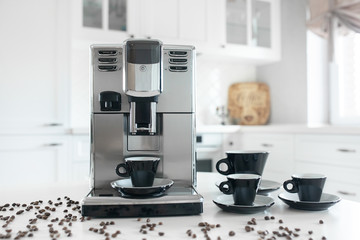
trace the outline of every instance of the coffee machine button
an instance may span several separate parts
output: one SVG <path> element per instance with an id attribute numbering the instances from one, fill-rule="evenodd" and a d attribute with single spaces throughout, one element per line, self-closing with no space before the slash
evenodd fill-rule
<path id="1" fill-rule="evenodd" d="M 141 72 L 145 72 L 147 69 L 148 68 L 144 65 L 141 65 L 139 68 L 139 69 Z"/>

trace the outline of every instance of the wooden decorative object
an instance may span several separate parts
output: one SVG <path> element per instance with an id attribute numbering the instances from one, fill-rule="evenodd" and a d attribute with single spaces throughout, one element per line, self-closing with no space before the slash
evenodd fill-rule
<path id="1" fill-rule="evenodd" d="M 266 124 L 269 118 L 270 112 L 270 98 L 269 87 L 265 83 L 251 82 L 244 82 L 242 83 L 237 83 L 233 84 L 229 87 L 228 96 L 228 104 L 229 116 L 232 122 L 242 125 L 261 125 Z"/>

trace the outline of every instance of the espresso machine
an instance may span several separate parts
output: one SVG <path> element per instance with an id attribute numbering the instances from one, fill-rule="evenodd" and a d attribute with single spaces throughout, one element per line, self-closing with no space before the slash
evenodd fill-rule
<path id="1" fill-rule="evenodd" d="M 94 217 L 130 217 L 153 216 L 191 215 L 203 213 L 203 198 L 196 190 L 195 131 L 195 90 L 194 86 L 195 64 L 195 50 L 193 46 L 173 45 L 166 45 L 157 40 L 129 39 L 122 44 L 100 45 L 91 45 L 91 137 L 90 192 L 82 201 L 82 215 Z M 173 180 L 173 186 L 160 196 L 124 196 L 111 186 L 111 182 L 121 179 L 115 172 L 116 166 L 126 158 L 135 156 L 153 156 L 161 159 L 155 177 Z"/>

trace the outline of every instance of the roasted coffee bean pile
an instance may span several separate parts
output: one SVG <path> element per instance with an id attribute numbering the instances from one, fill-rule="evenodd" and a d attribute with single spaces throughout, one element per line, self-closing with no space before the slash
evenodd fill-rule
<path id="1" fill-rule="evenodd" d="M 289 240 L 294 239 L 295 239 L 301 236 L 302 238 L 306 237 L 308 240 L 312 240 L 313 239 L 309 236 L 313 234 L 313 230 L 309 230 L 305 233 L 301 233 L 301 229 L 296 227 L 292 229 L 286 226 L 280 225 L 277 230 L 272 230 L 271 232 L 265 229 L 266 230 L 257 230 L 257 233 L 259 237 L 259 239 L 274 240 L 279 239 L 277 238 Z M 252 219 L 248 221 L 246 226 L 245 227 L 245 231 L 248 232 L 255 231 L 255 228 L 249 225 L 257 225 L 257 222 L 255 218 L 252 218 Z M 268 221 L 275 220 L 275 216 L 265 216 L 263 220 Z M 282 224 L 285 222 L 281 219 L 279 219 L 277 223 Z M 326 236 L 322 236 L 322 240 L 326 240 Z M 319 223 L 321 224 L 325 223 L 321 220 L 319 220 Z"/>
<path id="2" fill-rule="evenodd" d="M 111 232 L 106 229 L 108 229 L 107 226 L 111 225 L 115 225 L 115 222 L 113 221 L 104 221 L 100 222 L 98 227 L 90 227 L 89 230 L 90 231 L 100 235 L 102 235 L 104 236 L 106 240 L 110 240 L 110 235 L 112 238 L 116 238 L 122 232 L 119 230 L 114 231 L 116 232 Z"/>
<path id="3" fill-rule="evenodd" d="M 156 227 L 159 226 L 163 225 L 163 222 L 153 223 L 151 223 L 151 219 L 149 218 L 146 219 L 145 222 L 141 219 L 143 218 L 138 218 L 137 221 L 139 222 L 143 222 L 143 223 L 140 227 L 140 228 L 139 232 L 143 234 L 147 234 L 151 231 L 152 232 L 157 232 L 158 236 L 162 237 L 163 236 L 165 235 L 165 232 L 159 231 L 156 230 Z M 143 238 L 143 240 L 146 240 L 146 238 Z"/>
<path id="4" fill-rule="evenodd" d="M 80 221 L 82 222 L 88 219 L 81 216 L 80 206 L 78 201 L 74 201 L 66 196 L 62 198 L 58 197 L 56 201 L 50 200 L 46 202 L 42 200 L 33 201 L 29 204 L 23 203 L 24 204 L 16 203 L 0 205 L 0 213 L 5 214 L 12 212 L 9 216 L 0 215 L 0 220 L 6 222 L 1 226 L 5 230 L 5 234 L 0 233 L 0 239 L 20 239 L 26 237 L 32 238 L 33 236 L 36 240 L 36 234 L 39 230 L 38 225 L 40 222 L 45 223 L 45 221 L 50 221 L 51 223 L 47 225 L 50 239 L 56 240 L 62 236 L 69 237 L 73 235 L 71 230 L 72 222 Z M 11 223 L 16 219 L 15 215 L 22 215 L 26 214 L 33 213 L 34 217 L 29 218 L 27 223 L 22 230 L 20 230 L 15 233 L 11 227 L 10 229 Z M 67 209 L 62 211 L 66 214 L 61 219 L 57 217 L 55 218 L 51 218 L 52 214 L 55 213 L 60 206 Z M 72 211 L 72 214 L 67 212 Z"/>

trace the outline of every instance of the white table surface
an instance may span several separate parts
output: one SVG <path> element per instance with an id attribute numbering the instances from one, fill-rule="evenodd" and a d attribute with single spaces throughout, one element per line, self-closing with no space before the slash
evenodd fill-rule
<path id="1" fill-rule="evenodd" d="M 110 233 L 109 239 L 192 239 L 185 232 L 190 229 L 197 235 L 197 239 L 206 239 L 198 226 L 198 222 L 207 222 L 211 224 L 220 224 L 221 227 L 212 229 L 208 234 L 211 239 L 215 239 L 219 236 L 223 239 L 259 239 L 258 230 L 268 230 L 270 233 L 267 238 L 272 236 L 271 232 L 278 229 L 280 225 L 289 229 L 300 228 L 299 236 L 292 239 L 320 239 L 324 236 L 328 239 L 360 239 L 360 203 L 344 200 L 325 211 L 312 212 L 292 209 L 278 199 L 277 195 L 284 190 L 281 189 L 270 194 L 275 200 L 275 204 L 267 211 L 254 214 L 239 214 L 224 212 L 213 203 L 212 199 L 222 194 L 213 183 L 226 177 L 216 173 L 199 173 L 198 178 L 198 191 L 204 196 L 204 212 L 200 215 L 191 216 L 161 217 L 149 218 L 151 223 L 164 223 L 156 226 L 154 231 L 148 231 L 147 235 L 139 232 L 141 225 L 146 224 L 147 218 L 142 218 L 140 222 L 135 218 L 101 219 L 92 219 L 84 222 L 76 221 L 69 227 L 67 222 L 61 227 L 58 222 L 52 223 L 54 229 L 60 233 L 59 239 L 105 239 L 104 235 L 88 231 L 90 227 L 99 228 L 101 222 L 114 221 L 115 225 L 109 225 L 105 231 Z M 16 203 L 26 204 L 38 200 L 43 200 L 42 208 L 49 206 L 48 199 L 58 203 L 57 198 L 61 196 L 61 201 L 65 203 L 64 196 L 69 196 L 72 200 L 79 201 L 88 193 L 88 183 L 84 183 L 50 186 L 45 184 L 41 186 L 32 186 L 25 183 L 23 187 L 3 189 L 0 196 L 0 205 Z M 0 234 L 5 234 L 5 229 L 12 229 L 12 240 L 18 231 L 26 231 L 29 219 L 35 217 L 35 209 L 16 215 L 17 211 L 24 208 L 15 207 L 14 211 L 1 211 L 0 215 L 7 216 L 15 215 L 15 220 L 9 224 L 7 228 L 0 227 Z M 56 212 L 52 212 L 48 220 L 38 220 L 36 225 L 39 229 L 31 239 L 50 239 L 48 224 L 51 224 L 50 220 L 56 218 L 62 219 L 66 213 L 62 211 L 67 208 L 63 205 L 56 208 Z M 258 224 L 253 226 L 256 230 L 249 233 L 245 231 L 245 227 L 251 218 L 255 218 Z M 62 229 L 65 225 L 70 230 L 73 236 L 67 237 Z M 70 208 L 68 212 L 77 215 L 78 219 L 82 216 Z M 276 220 L 265 220 L 264 216 L 274 216 Z M 122 232 L 115 238 L 110 236 L 118 230 Z M 229 236 L 229 231 L 235 231 L 235 236 Z M 159 237 L 158 232 L 164 232 L 165 236 Z M 5 224 L 5 220 L 0 220 L 1 226 Z M 279 218 L 283 220 L 283 224 L 278 223 Z M 309 230 L 313 231 L 312 235 L 307 234 Z M 319 224 L 319 220 L 323 220 L 324 224 Z"/>

